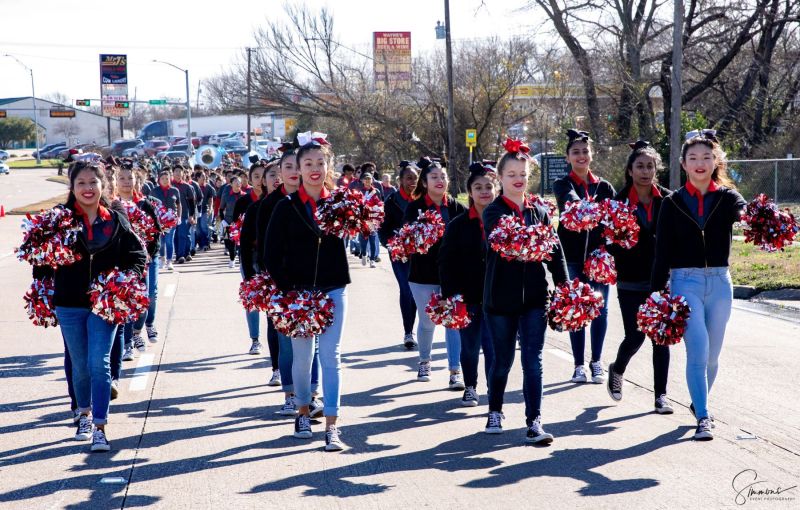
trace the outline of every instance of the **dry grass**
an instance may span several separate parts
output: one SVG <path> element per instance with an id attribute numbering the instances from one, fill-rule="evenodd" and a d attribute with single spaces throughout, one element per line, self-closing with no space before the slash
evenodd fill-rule
<path id="1" fill-rule="evenodd" d="M 69 177 L 66 175 L 55 175 L 57 176 L 53 176 L 46 178 L 47 181 L 60 183 L 65 185 L 69 185 Z"/>
<path id="2" fill-rule="evenodd" d="M 9 168 L 14 169 L 41 168 L 57 168 L 61 160 L 57 159 L 42 160 L 41 164 L 37 164 L 35 159 L 27 159 L 23 160 L 8 160 Z"/>
<path id="3" fill-rule="evenodd" d="M 800 288 L 800 249 L 796 244 L 782 252 L 772 253 L 767 253 L 760 250 L 753 245 L 735 241 L 732 246 L 730 261 L 730 267 L 733 283 L 737 285 L 747 285 L 755 287 L 759 290 L 771 290 L 783 288 Z"/>
<path id="4" fill-rule="evenodd" d="M 63 194 L 38 202 L 16 208 L 8 212 L 8 214 L 17 215 L 22 215 L 30 213 L 33 214 L 37 213 L 45 209 L 49 209 L 59 204 L 66 202 L 68 193 L 63 193 Z"/>

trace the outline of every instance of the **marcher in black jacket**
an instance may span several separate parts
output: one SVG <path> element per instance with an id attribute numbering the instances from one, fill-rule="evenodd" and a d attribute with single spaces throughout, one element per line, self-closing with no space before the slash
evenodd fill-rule
<path id="1" fill-rule="evenodd" d="M 625 169 L 626 185 L 614 199 L 636 207 L 637 222 L 640 228 L 637 243 L 628 250 L 616 244 L 608 245 L 608 251 L 614 256 L 617 273 L 617 294 L 624 327 L 624 338 L 620 345 L 614 362 L 608 366 L 608 393 L 614 401 L 622 400 L 623 376 L 630 360 L 642 346 L 645 336 L 639 329 L 637 323 L 637 313 L 639 308 L 647 299 L 650 293 L 650 276 L 655 255 L 655 231 L 662 202 L 671 191 L 656 184 L 656 176 L 662 165 L 660 155 L 648 142 L 641 141 L 631 144 L 632 151 L 628 158 Z M 667 383 L 670 355 L 669 347 L 652 343 L 653 352 L 652 357 L 654 377 L 655 409 L 658 414 L 671 414 L 673 410 L 667 397 Z"/>
<path id="2" fill-rule="evenodd" d="M 548 301 L 548 286 L 543 262 L 506 261 L 492 248 L 488 249 L 483 304 L 494 348 L 494 361 L 491 367 L 489 385 L 489 415 L 485 432 L 495 434 L 502 432 L 502 408 L 508 375 L 513 364 L 518 339 L 521 350 L 523 373 L 523 390 L 527 431 L 525 440 L 532 443 L 549 444 L 554 437 L 544 431 L 541 419 L 542 381 L 542 355 L 547 321 L 545 311 Z M 525 196 L 529 177 L 529 163 L 527 147 L 514 140 L 508 140 L 505 145 L 507 151 L 498 163 L 497 167 L 504 193 L 487 207 L 483 215 L 485 234 L 488 239 L 502 217 L 514 215 L 521 219 L 525 225 L 550 224 L 550 219 L 547 210 L 528 201 Z M 556 285 L 566 282 L 566 269 L 560 242 L 546 263 Z"/>
<path id="3" fill-rule="evenodd" d="M 487 246 L 482 217 L 484 210 L 496 197 L 499 185 L 494 172 L 488 172 L 479 162 L 470 168 L 470 176 L 467 181 L 467 189 L 469 193 L 470 209 L 454 218 L 448 225 L 439 251 L 438 260 L 442 297 L 447 298 L 457 294 L 462 295 L 472 320 L 467 327 L 459 330 L 461 349 L 460 361 L 464 372 L 465 388 L 460 405 L 469 407 L 477 406 L 479 402 L 477 388 L 479 357 L 482 347 L 484 354 L 484 364 L 487 381 L 493 358 L 493 348 L 482 305 L 483 299 Z"/>
<path id="4" fill-rule="evenodd" d="M 732 226 L 740 217 L 746 203 L 727 177 L 725 156 L 721 149 L 713 131 L 704 130 L 684 143 L 681 153 L 681 164 L 688 177 L 686 185 L 667 197 L 662 204 L 657 226 L 655 260 L 651 282 L 651 290 L 663 290 L 669 273 L 671 295 L 682 295 L 691 309 L 684 337 L 687 355 L 687 381 L 694 414 L 698 420 L 694 440 L 713 440 L 711 418 L 708 408 L 708 396 L 716 377 L 726 328 L 731 312 L 733 293 L 728 263 L 732 239 Z"/>
<path id="5" fill-rule="evenodd" d="M 418 312 L 417 340 L 419 344 L 419 366 L 417 379 L 421 381 L 430 381 L 431 353 L 435 326 L 424 310 L 432 294 L 440 294 L 440 284 L 437 257 L 441 242 L 441 238 L 429 250 L 427 254 L 413 254 L 410 258 L 409 284 Z M 466 209 L 451 196 L 447 194 L 448 180 L 447 172 L 439 164 L 423 158 L 420 162 L 423 167 L 413 195 L 416 199 L 407 206 L 404 217 L 404 224 L 413 223 L 418 219 L 420 214 L 428 210 L 438 211 L 446 225 L 458 215 L 464 213 Z M 455 390 L 465 390 L 460 364 L 460 338 L 457 330 L 446 329 L 445 334 L 448 357 L 448 366 L 450 373 L 449 388 Z"/>
<path id="6" fill-rule="evenodd" d="M 592 382 L 599 384 L 605 381 L 602 365 L 600 361 L 607 327 L 607 317 L 608 285 L 590 281 L 583 271 L 584 262 L 592 251 L 604 244 L 601 234 L 602 225 L 588 232 L 574 232 L 567 229 L 560 223 L 557 231 L 563 247 L 570 279 L 578 278 L 583 282 L 590 283 L 594 290 L 602 294 L 604 302 L 599 315 L 591 322 L 590 330 L 591 342 L 591 358 L 589 366 Z M 569 176 L 556 180 L 553 184 L 553 191 L 556 197 L 559 210 L 562 214 L 567 203 L 590 198 L 597 202 L 614 197 L 616 193 L 612 185 L 606 180 L 597 177 L 589 170 L 592 159 L 592 142 L 587 132 L 568 129 L 567 160 L 572 167 Z M 578 383 L 589 382 L 584 368 L 585 328 L 574 332 L 569 333 L 575 366 L 571 381 Z"/>

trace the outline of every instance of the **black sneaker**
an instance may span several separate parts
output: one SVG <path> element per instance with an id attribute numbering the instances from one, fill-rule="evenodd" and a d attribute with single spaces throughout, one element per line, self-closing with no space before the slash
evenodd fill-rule
<path id="1" fill-rule="evenodd" d="M 488 417 L 487 423 L 484 432 L 488 434 L 501 434 L 503 431 L 501 422 L 504 417 L 502 413 L 494 411 L 490 411 Z"/>
<path id="2" fill-rule="evenodd" d="M 99 429 L 95 429 L 92 436 L 91 452 L 106 452 L 110 451 L 110 444 L 103 430 Z"/>
<path id="3" fill-rule="evenodd" d="M 326 431 L 326 435 L 325 439 L 326 443 L 325 447 L 325 451 L 342 451 L 345 447 L 344 443 L 342 443 L 338 429 L 335 425 L 331 425 Z"/>
<path id="4" fill-rule="evenodd" d="M 312 397 L 312 401 L 309 405 L 309 418 L 317 418 L 323 416 L 324 407 L 323 403 L 318 399 Z"/>
<path id="5" fill-rule="evenodd" d="M 415 349 L 418 345 L 413 333 L 409 333 L 404 336 L 404 346 L 407 350 L 411 350 Z"/>
<path id="6" fill-rule="evenodd" d="M 477 392 L 474 387 L 470 386 L 465 388 L 461 401 L 461 406 L 466 407 L 475 407 L 479 405 L 479 401 Z"/>
<path id="7" fill-rule="evenodd" d="M 191 262 L 192 260 L 192 255 L 188 255 L 185 257 L 185 261 L 187 262 Z"/>
<path id="8" fill-rule="evenodd" d="M 707 418 L 703 418 L 698 420 L 698 424 L 693 439 L 697 441 L 706 441 L 713 440 L 713 435 L 711 431 L 711 420 Z"/>
<path id="9" fill-rule="evenodd" d="M 75 441 L 86 441 L 92 438 L 92 434 L 94 430 L 94 426 L 90 417 L 84 414 L 80 415 L 75 436 Z"/>
<path id="10" fill-rule="evenodd" d="M 308 439 L 312 438 L 312 433 L 311 426 L 310 417 L 306 415 L 298 415 L 295 419 L 294 430 L 293 437 L 304 439 Z"/>
<path id="11" fill-rule="evenodd" d="M 554 438 L 552 434 L 545 432 L 541 424 L 541 418 L 539 415 L 528 428 L 526 435 L 525 442 L 533 444 L 544 445 L 548 445 L 552 443 Z"/>
<path id="12" fill-rule="evenodd" d="M 184 264 L 186 261 L 187 260 L 183 257 L 179 257 L 176 262 L 179 264 Z"/>
<path id="13" fill-rule="evenodd" d="M 605 378 L 603 374 L 603 370 L 600 361 L 592 361 L 589 365 L 590 370 L 591 374 L 591 379 L 593 383 L 598 384 L 605 382 Z"/>
<path id="14" fill-rule="evenodd" d="M 716 426 L 714 422 L 714 416 L 709 413 L 710 426 L 713 430 Z M 691 403 L 690 406 L 690 410 L 692 414 L 696 419 L 697 417 L 695 411 L 695 409 L 693 403 Z"/>
<path id="15" fill-rule="evenodd" d="M 670 404 L 667 398 L 666 394 L 662 394 L 656 399 L 655 404 L 655 409 L 658 414 L 673 414 L 674 410 Z M 713 429 L 713 422 L 712 427 Z"/>
<path id="16" fill-rule="evenodd" d="M 613 400 L 618 402 L 622 400 L 622 394 L 623 376 L 614 371 L 614 363 L 611 363 L 608 370 L 607 389 L 609 395 Z"/>

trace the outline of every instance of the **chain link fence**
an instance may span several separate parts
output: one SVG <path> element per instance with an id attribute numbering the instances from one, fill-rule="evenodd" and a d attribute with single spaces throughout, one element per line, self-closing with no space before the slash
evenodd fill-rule
<path id="1" fill-rule="evenodd" d="M 748 202 L 760 193 L 766 194 L 782 207 L 789 207 L 795 212 L 800 211 L 800 160 L 794 159 L 756 159 L 752 160 L 728 160 L 728 172 L 740 192 Z"/>

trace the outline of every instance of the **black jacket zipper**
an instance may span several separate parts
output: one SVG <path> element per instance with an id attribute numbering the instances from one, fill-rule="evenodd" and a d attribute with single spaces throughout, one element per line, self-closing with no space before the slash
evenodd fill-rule
<path id="1" fill-rule="evenodd" d="M 723 199 L 721 196 L 712 210 L 707 217 L 703 227 L 700 227 L 699 223 L 689 214 L 676 204 L 676 207 L 685 215 L 697 226 L 700 231 L 703 245 L 704 264 L 707 269 L 708 267 L 705 236 L 705 226 L 707 226 L 711 217 L 716 210 L 719 206 Z"/>

